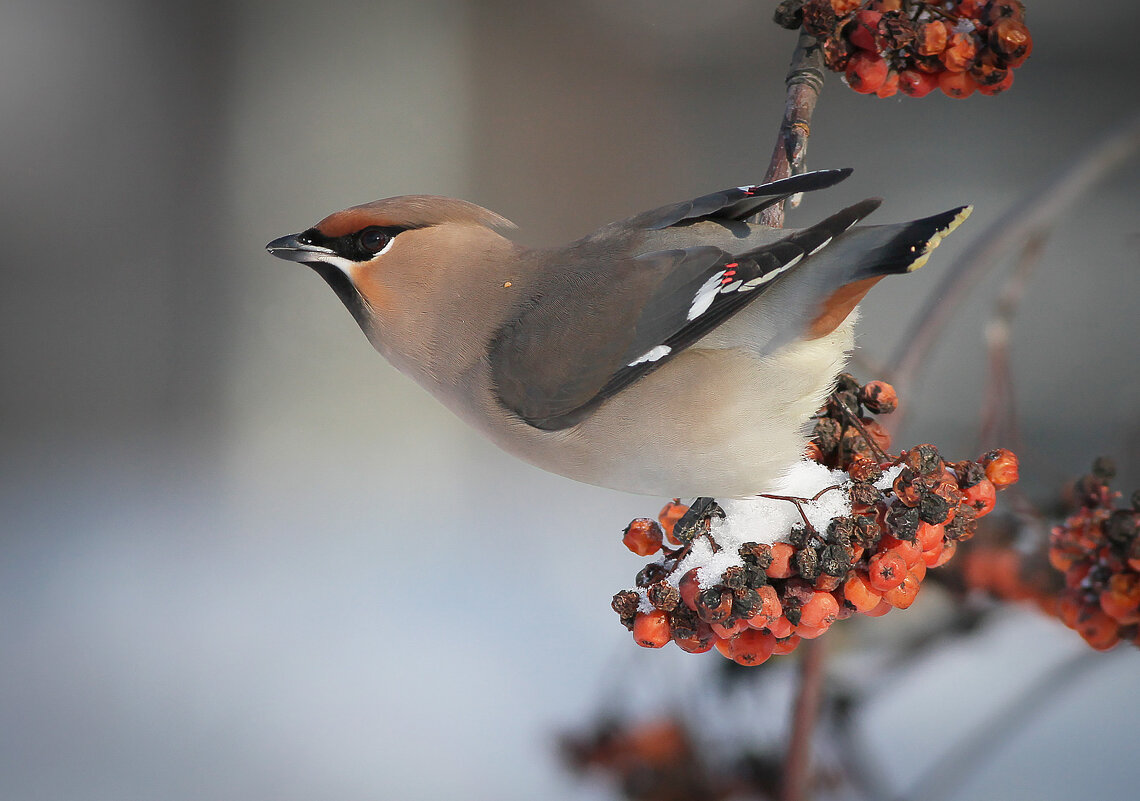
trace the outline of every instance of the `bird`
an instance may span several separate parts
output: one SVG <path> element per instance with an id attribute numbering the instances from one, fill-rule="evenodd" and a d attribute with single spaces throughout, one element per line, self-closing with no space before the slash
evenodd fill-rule
<path id="1" fill-rule="evenodd" d="M 432 195 L 404 195 L 366 203 L 331 214 L 304 231 L 276 239 L 265 246 L 271 255 L 310 266 L 332 288 L 377 351 L 463 420 L 504 450 L 538 467 L 588 484 L 653 496 L 747 498 L 766 492 L 801 458 L 810 435 L 810 418 L 827 398 L 853 347 L 857 305 L 880 278 L 918 270 L 941 239 L 969 216 L 969 205 L 905 223 L 860 225 L 883 201 L 870 197 L 803 229 L 774 228 L 751 221 L 760 212 L 797 194 L 826 189 L 849 177 L 851 168 L 805 172 L 763 184 L 737 187 L 654 209 L 604 226 L 564 247 L 526 248 L 503 234 L 515 226 L 501 215 L 464 200 Z"/>

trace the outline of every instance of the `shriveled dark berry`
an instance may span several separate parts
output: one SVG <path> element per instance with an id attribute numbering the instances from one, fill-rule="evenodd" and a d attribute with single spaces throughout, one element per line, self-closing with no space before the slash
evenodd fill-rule
<path id="1" fill-rule="evenodd" d="M 671 628 L 674 639 L 686 639 L 696 635 L 701 623 L 697 614 L 683 605 L 681 605 L 670 613 Z"/>
<path id="2" fill-rule="evenodd" d="M 865 507 L 872 507 L 884 500 L 884 496 L 881 490 L 870 483 L 854 482 L 849 492 L 850 498 L 852 503 Z"/>
<path id="3" fill-rule="evenodd" d="M 882 534 L 882 530 L 875 518 L 860 515 L 855 518 L 855 533 L 856 541 L 865 548 L 874 548 L 878 543 Z"/>
<path id="4" fill-rule="evenodd" d="M 701 591 L 697 597 L 696 603 L 698 616 L 707 623 L 722 623 L 730 617 L 732 609 L 733 595 L 731 591 L 725 588 L 713 587 Z"/>
<path id="5" fill-rule="evenodd" d="M 787 536 L 787 541 L 794 547 L 798 549 L 804 547 L 808 540 L 809 535 L 806 527 L 801 524 L 796 524 L 791 527 Z"/>
<path id="6" fill-rule="evenodd" d="M 797 551 L 792 561 L 800 575 L 805 579 L 811 581 L 818 577 L 820 570 L 820 562 L 819 555 L 815 549 L 810 547 L 804 547 Z"/>
<path id="7" fill-rule="evenodd" d="M 928 476 L 940 473 L 943 468 L 943 462 L 936 448 L 929 444 L 923 444 L 907 450 L 904 462 L 916 475 Z"/>
<path id="8" fill-rule="evenodd" d="M 851 551 L 842 545 L 831 544 L 824 547 L 820 553 L 819 566 L 821 572 L 830 576 L 839 577 L 844 577 L 851 568 Z"/>
<path id="9" fill-rule="evenodd" d="M 666 581 L 660 581 L 651 585 L 647 589 L 647 596 L 651 604 L 656 608 L 666 611 L 673 611 L 680 603 L 680 594 L 678 589 L 670 584 Z"/>
<path id="10" fill-rule="evenodd" d="M 760 611 L 763 605 L 763 600 L 758 592 L 754 589 L 744 587 L 733 591 L 733 602 L 732 613 L 734 617 L 745 618 L 751 618 Z"/>
<path id="11" fill-rule="evenodd" d="M 955 541 L 961 541 L 970 539 L 976 531 L 977 525 L 976 510 L 966 503 L 962 503 L 957 508 L 954 519 L 949 523 L 945 525 L 945 535 L 948 540 Z"/>
<path id="12" fill-rule="evenodd" d="M 610 606 L 619 614 L 622 622 L 628 629 L 632 630 L 633 621 L 637 613 L 640 602 L 640 596 L 635 590 L 626 590 L 618 592 L 614 595 Z"/>
<path id="13" fill-rule="evenodd" d="M 730 566 L 724 570 L 721 576 L 721 585 L 734 590 L 746 586 L 746 576 L 744 566 Z"/>
<path id="14" fill-rule="evenodd" d="M 892 535 L 901 540 L 913 542 L 917 535 L 918 526 L 921 521 L 919 510 L 900 505 L 894 505 L 888 513 L 886 522 Z"/>
<path id="15" fill-rule="evenodd" d="M 654 562 L 645 565 L 638 573 L 636 577 L 636 585 L 643 588 L 662 580 L 671 572 L 661 564 Z"/>
<path id="16" fill-rule="evenodd" d="M 934 493 L 925 493 L 920 498 L 918 506 L 919 517 L 922 521 L 931 525 L 937 525 L 945 522 L 951 507 L 946 499 Z"/>
<path id="17" fill-rule="evenodd" d="M 842 432 L 842 426 L 835 420 L 828 417 L 823 417 L 816 420 L 812 435 L 814 440 L 825 455 L 833 453 L 838 448 Z"/>
<path id="18" fill-rule="evenodd" d="M 770 545 L 753 542 L 747 542 L 738 547 L 738 553 L 746 563 L 752 564 L 760 568 L 766 568 L 770 566 L 772 561 L 772 550 Z"/>
<path id="19" fill-rule="evenodd" d="M 1112 542 L 1120 544 L 1127 544 L 1136 539 L 1140 525 L 1135 512 L 1129 509 L 1118 509 L 1112 513 L 1104 525 L 1105 536 Z"/>
<path id="20" fill-rule="evenodd" d="M 985 472 L 983 466 L 976 462 L 965 460 L 966 461 L 957 462 L 952 465 L 957 479 L 958 486 L 963 489 L 967 489 L 976 485 L 986 478 Z"/>
<path id="21" fill-rule="evenodd" d="M 758 588 L 768 584 L 768 578 L 764 567 L 754 564 L 745 563 L 745 586 L 751 588 Z"/>
<path id="22" fill-rule="evenodd" d="M 777 25 L 789 30 L 797 30 L 803 23 L 803 0 L 782 0 L 774 12 L 774 20 Z"/>
<path id="23" fill-rule="evenodd" d="M 707 531 L 710 520 L 714 517 L 723 518 L 725 515 L 722 508 L 717 504 L 714 498 L 708 497 L 701 497 L 696 499 L 689 508 L 676 523 L 673 528 L 673 537 L 683 543 L 691 542 L 694 537 Z"/>
<path id="24" fill-rule="evenodd" d="M 830 521 L 825 538 L 828 543 L 845 545 L 851 542 L 854 536 L 855 526 L 854 519 L 847 516 L 841 516 Z"/>

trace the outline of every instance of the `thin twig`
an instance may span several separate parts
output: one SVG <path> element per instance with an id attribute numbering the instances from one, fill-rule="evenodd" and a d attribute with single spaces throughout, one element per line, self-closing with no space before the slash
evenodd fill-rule
<path id="1" fill-rule="evenodd" d="M 822 54 L 817 39 L 801 31 L 786 80 L 787 93 L 784 113 L 776 143 L 765 178 L 766 182 L 785 178 L 803 171 L 812 115 L 824 81 L 824 67 Z M 774 227 L 784 227 L 784 203 L 777 203 L 762 212 L 758 217 L 760 223 Z M 793 207 L 799 202 L 796 198 L 792 198 Z"/>
<path id="2" fill-rule="evenodd" d="M 1109 133 L 1104 139 L 1088 148 L 1077 161 L 1002 215 L 974 241 L 944 275 L 938 286 L 930 295 L 894 354 L 892 381 L 901 397 L 909 397 L 916 378 L 931 348 L 972 287 L 997 264 L 1004 253 L 1053 225 L 1062 214 L 1094 185 L 1140 148 L 1140 115 L 1136 115 Z M 890 422 L 893 430 L 898 430 L 906 412 L 901 407 Z"/>
<path id="3" fill-rule="evenodd" d="M 979 435 L 981 449 L 1002 444 L 1018 449 L 1020 441 L 1010 364 L 1009 342 L 1013 323 L 1031 276 L 1040 262 L 1047 236 L 1046 231 L 1036 231 L 1027 241 L 1011 274 L 1000 292 L 991 317 L 985 328 L 985 336 L 988 353 L 989 375 Z M 998 438 L 1006 438 L 1005 442 L 999 443 Z"/>
<path id="4" fill-rule="evenodd" d="M 812 741 L 821 703 L 825 673 L 826 656 L 822 639 L 804 640 L 798 649 L 802 655 L 799 667 L 799 687 L 796 697 L 792 721 L 792 729 L 785 761 L 781 801 L 805 801 L 809 796 L 809 786 L 811 774 Z"/>

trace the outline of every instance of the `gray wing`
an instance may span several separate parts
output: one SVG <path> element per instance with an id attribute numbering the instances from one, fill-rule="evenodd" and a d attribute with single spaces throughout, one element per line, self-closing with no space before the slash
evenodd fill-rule
<path id="1" fill-rule="evenodd" d="M 748 252 L 733 254 L 718 247 L 702 246 L 652 252 L 616 260 L 578 261 L 573 269 L 551 271 L 490 344 L 490 364 L 494 386 L 503 405 L 530 425 L 547 430 L 568 429 L 589 415 L 597 406 L 633 382 L 663 365 L 767 290 L 777 278 L 871 212 L 880 202 L 872 199 L 846 209 L 820 223 Z"/>

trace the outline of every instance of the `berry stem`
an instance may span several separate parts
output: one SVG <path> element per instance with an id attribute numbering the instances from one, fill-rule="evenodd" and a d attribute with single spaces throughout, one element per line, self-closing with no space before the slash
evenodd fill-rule
<path id="1" fill-rule="evenodd" d="M 841 400 L 837 393 L 832 393 L 832 400 L 848 419 L 851 425 L 863 436 L 869 447 L 874 453 L 881 463 L 893 462 L 892 458 L 880 448 L 876 442 L 866 429 L 858 415 Z"/>

